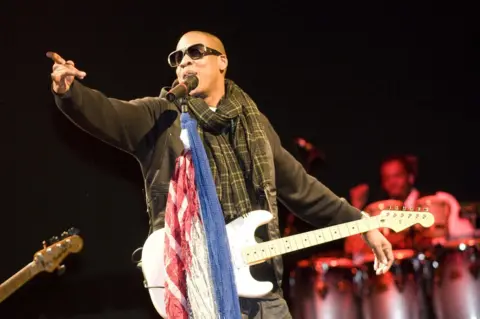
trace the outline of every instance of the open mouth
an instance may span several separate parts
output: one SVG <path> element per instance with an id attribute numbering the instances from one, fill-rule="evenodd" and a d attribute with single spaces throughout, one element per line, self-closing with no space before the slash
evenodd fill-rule
<path id="1" fill-rule="evenodd" d="M 197 75 L 197 73 L 192 71 L 188 71 L 184 73 L 183 76 L 183 80 L 184 80 L 189 76 L 193 75 Z"/>

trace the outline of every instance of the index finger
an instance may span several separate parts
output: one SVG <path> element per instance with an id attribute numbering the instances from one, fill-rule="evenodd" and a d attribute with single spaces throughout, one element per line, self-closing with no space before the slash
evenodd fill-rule
<path id="1" fill-rule="evenodd" d="M 52 59 L 55 63 L 61 64 L 65 64 L 66 62 L 60 55 L 54 52 L 50 51 L 49 50 L 46 54 L 47 57 Z"/>
<path id="2" fill-rule="evenodd" d="M 381 247 L 373 247 L 373 249 L 375 256 L 377 260 L 377 267 L 376 271 L 377 275 L 383 272 L 384 271 L 384 267 L 387 265 L 388 261 Z"/>
<path id="3" fill-rule="evenodd" d="M 387 265 L 387 266 L 389 269 L 392 265 L 395 259 L 393 252 L 391 247 L 387 247 L 385 250 L 386 255 L 388 264 Z"/>

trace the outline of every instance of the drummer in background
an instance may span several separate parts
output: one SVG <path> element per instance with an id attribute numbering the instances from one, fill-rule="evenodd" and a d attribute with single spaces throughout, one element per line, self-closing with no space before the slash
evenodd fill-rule
<path id="1" fill-rule="evenodd" d="M 398 200 L 404 203 L 403 206 L 409 207 L 415 207 L 415 201 L 422 196 L 431 194 L 420 194 L 419 190 L 414 186 L 417 173 L 417 162 L 416 157 L 412 156 L 392 155 L 383 160 L 380 166 L 380 174 L 382 193 L 380 196 L 371 197 L 368 184 L 361 184 L 350 189 L 350 198 L 351 204 L 359 209 L 364 209 L 367 203 L 390 199 L 394 200 Z"/>
<path id="2" fill-rule="evenodd" d="M 420 192 L 415 186 L 415 181 L 418 171 L 417 159 L 415 156 L 393 155 L 383 160 L 380 166 L 380 174 L 382 193 L 378 198 L 370 197 L 368 184 L 361 184 L 355 187 L 350 190 L 350 198 L 351 204 L 359 209 L 365 210 L 367 206 L 366 204 L 383 200 L 395 200 L 402 203 L 402 206 L 409 208 L 417 208 L 419 199 L 429 198 L 433 195 L 440 201 L 447 203 L 449 207 L 448 220 L 443 221 L 439 216 L 435 216 L 437 223 L 445 223 L 448 230 L 448 237 L 452 238 L 469 237 L 473 236 L 475 229 L 468 220 L 460 218 L 460 205 L 456 199 L 449 193 L 439 191 L 434 194 Z M 400 244 L 399 239 L 391 241 L 392 245 Z M 351 246 L 352 242 L 345 244 Z"/>

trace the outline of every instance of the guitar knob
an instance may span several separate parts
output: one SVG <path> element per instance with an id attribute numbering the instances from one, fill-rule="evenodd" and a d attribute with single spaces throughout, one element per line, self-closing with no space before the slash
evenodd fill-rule
<path id="1" fill-rule="evenodd" d="M 60 265 L 57 270 L 58 277 L 59 276 L 60 276 L 64 274 L 66 270 L 66 269 L 65 265 Z"/>

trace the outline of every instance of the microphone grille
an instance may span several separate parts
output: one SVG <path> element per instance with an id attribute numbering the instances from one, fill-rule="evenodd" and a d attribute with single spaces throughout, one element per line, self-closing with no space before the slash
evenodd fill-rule
<path id="1" fill-rule="evenodd" d="M 198 85 L 199 84 L 199 80 L 197 76 L 192 74 L 193 75 L 190 75 L 186 78 L 185 83 L 187 86 L 189 91 L 194 90 Z"/>

